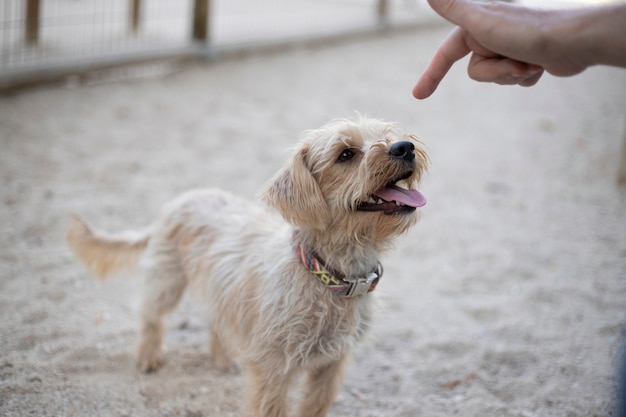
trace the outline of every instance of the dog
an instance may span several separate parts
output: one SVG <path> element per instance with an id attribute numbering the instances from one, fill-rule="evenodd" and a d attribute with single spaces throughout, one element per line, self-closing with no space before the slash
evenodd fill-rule
<path id="1" fill-rule="evenodd" d="M 68 246 L 90 270 L 100 277 L 138 264 L 146 283 L 141 310 L 141 323 L 138 348 L 138 363 L 141 371 L 154 371 L 162 364 L 161 347 L 164 334 L 163 317 L 175 308 L 187 286 L 199 295 L 208 308 L 211 359 L 218 369 L 233 369 L 235 357 L 239 359 L 246 374 L 248 386 L 244 404 L 246 416 L 285 417 L 288 412 L 288 391 L 297 375 L 304 373 L 304 393 L 299 405 L 299 417 L 325 417 L 339 390 L 347 357 L 371 325 L 374 307 L 371 293 L 382 276 L 381 255 L 390 248 L 393 238 L 405 232 L 418 220 L 419 209 L 427 202 L 417 187 L 429 160 L 417 136 L 403 132 L 394 124 L 362 116 L 353 119 L 335 120 L 320 128 L 304 132 L 291 160 L 269 182 L 261 196 L 269 208 L 249 202 L 219 189 L 190 191 L 167 205 L 156 222 L 143 231 L 109 234 L 95 230 L 78 218 L 72 218 L 67 230 Z"/>

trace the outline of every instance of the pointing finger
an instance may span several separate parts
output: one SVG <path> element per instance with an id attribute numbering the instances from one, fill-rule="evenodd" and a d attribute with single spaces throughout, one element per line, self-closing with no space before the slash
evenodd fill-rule
<path id="1" fill-rule="evenodd" d="M 418 99 L 424 99 L 430 96 L 436 89 L 453 64 L 467 55 L 471 51 L 465 40 L 465 34 L 463 30 L 457 26 L 448 36 L 439 47 L 428 66 L 418 81 L 413 90 L 413 96 Z"/>

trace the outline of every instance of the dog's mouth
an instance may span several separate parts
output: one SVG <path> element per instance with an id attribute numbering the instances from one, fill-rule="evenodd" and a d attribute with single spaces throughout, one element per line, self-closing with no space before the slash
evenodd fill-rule
<path id="1" fill-rule="evenodd" d="M 426 204 L 426 198 L 417 190 L 402 186 L 407 184 L 404 180 L 412 176 L 413 172 L 410 171 L 398 179 L 389 183 L 381 189 L 373 193 L 366 201 L 361 203 L 357 206 L 357 210 L 370 212 L 377 211 L 382 211 L 387 215 L 402 213 L 409 213 Z"/>

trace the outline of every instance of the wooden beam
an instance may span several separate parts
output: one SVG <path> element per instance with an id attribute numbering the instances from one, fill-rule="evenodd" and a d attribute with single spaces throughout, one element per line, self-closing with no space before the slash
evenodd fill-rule
<path id="1" fill-rule="evenodd" d="M 209 41 L 209 22 L 210 0 L 194 0 L 193 16 L 192 37 L 193 40 L 208 43 Z"/>
<path id="2" fill-rule="evenodd" d="M 378 0 L 377 5 L 377 14 L 379 23 L 383 24 L 388 22 L 389 8 L 389 1 L 387 0 Z"/>
<path id="3" fill-rule="evenodd" d="M 25 33 L 25 39 L 27 44 L 34 45 L 38 43 L 39 37 L 40 11 L 40 0 L 26 0 L 26 8 L 25 12 L 26 16 Z"/>
<path id="4" fill-rule="evenodd" d="M 141 0 L 130 0 L 131 2 L 130 13 L 131 11 L 130 20 L 131 33 L 137 33 L 139 28 L 140 19 L 141 13 Z"/>

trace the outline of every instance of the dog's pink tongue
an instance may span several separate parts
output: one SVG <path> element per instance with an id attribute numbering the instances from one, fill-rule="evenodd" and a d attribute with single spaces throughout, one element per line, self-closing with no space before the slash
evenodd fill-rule
<path id="1" fill-rule="evenodd" d="M 409 190 L 393 185 L 385 188 L 374 193 L 375 196 L 386 201 L 394 201 L 408 206 L 417 208 L 426 205 L 426 198 L 417 190 Z"/>

